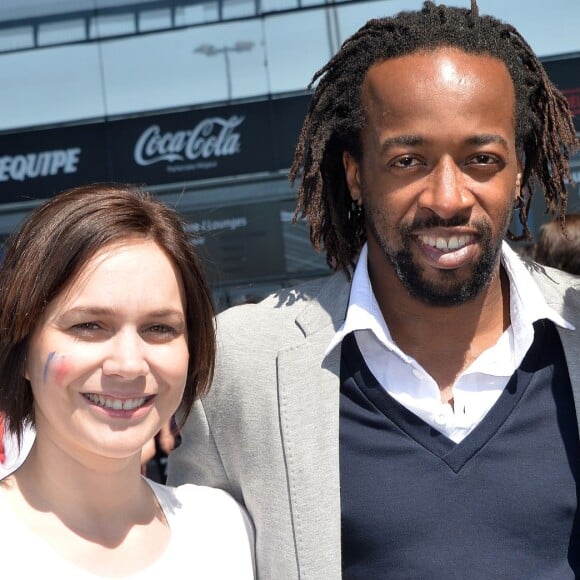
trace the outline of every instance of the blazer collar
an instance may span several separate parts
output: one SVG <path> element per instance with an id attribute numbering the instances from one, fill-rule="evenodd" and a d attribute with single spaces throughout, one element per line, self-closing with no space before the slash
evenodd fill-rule
<path id="1" fill-rule="evenodd" d="M 564 328 L 557 326 L 565 354 L 574 398 L 579 429 L 580 431 L 580 279 L 563 273 L 557 270 L 545 267 L 535 263 L 526 263 L 532 275 L 542 290 L 548 304 L 564 318 L 572 323 L 576 329 Z"/>
<path id="2" fill-rule="evenodd" d="M 317 296 L 313 296 L 304 309 L 296 316 L 296 322 L 306 337 L 314 333 L 327 330 L 329 325 L 332 327 L 332 333 L 336 332 L 344 321 L 348 304 L 351 285 L 344 272 L 337 272 L 327 278 Z"/>

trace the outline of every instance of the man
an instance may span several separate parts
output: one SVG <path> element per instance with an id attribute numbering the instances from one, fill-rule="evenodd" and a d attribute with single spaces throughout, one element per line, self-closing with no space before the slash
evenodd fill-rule
<path id="1" fill-rule="evenodd" d="M 366 23 L 312 79 L 318 82 L 300 138 L 290 178 L 302 172 L 297 212 L 308 218 L 314 245 L 324 247 L 335 275 L 271 297 L 259 304 L 231 309 L 218 317 L 219 351 L 214 386 L 183 431 L 183 444 L 170 458 L 169 483 L 191 481 L 225 488 L 247 507 L 256 527 L 258 575 L 263 579 L 486 578 L 572 578 L 580 574 L 579 449 L 577 412 L 580 408 L 580 279 L 537 265 L 526 267 L 504 241 L 515 205 L 524 227 L 535 181 L 542 188 L 548 208 L 559 217 L 565 212 L 569 152 L 578 145 L 568 107 L 521 36 L 510 26 L 472 10 L 438 6 L 426 1 L 422 10 Z"/>

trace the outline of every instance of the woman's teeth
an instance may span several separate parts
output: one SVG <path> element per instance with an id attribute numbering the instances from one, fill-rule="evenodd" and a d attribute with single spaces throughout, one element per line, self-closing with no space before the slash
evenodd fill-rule
<path id="1" fill-rule="evenodd" d="M 82 394 L 90 401 L 99 406 L 115 410 L 133 410 L 144 405 L 149 398 L 150 397 L 143 397 L 131 399 L 126 399 L 122 400 L 113 398 L 105 397 L 104 396 L 91 393 Z"/>

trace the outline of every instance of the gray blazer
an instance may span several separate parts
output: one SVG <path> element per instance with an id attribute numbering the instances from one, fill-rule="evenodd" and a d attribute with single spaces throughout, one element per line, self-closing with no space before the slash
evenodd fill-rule
<path id="1" fill-rule="evenodd" d="M 321 364 L 323 354 L 345 317 L 350 287 L 344 274 L 336 274 L 289 291 L 283 291 L 256 305 L 245 305 L 227 310 L 217 318 L 219 350 L 215 380 L 210 393 L 196 406 L 183 431 L 183 444 L 170 456 L 168 484 L 191 482 L 223 488 L 247 507 L 256 528 L 256 559 L 259 578 L 269 580 L 337 580 L 341 578 L 339 466 L 339 348 Z M 580 410 L 580 279 L 530 263 L 530 269 L 551 306 L 577 327 L 577 331 L 559 329 L 568 364 L 577 410 Z"/>

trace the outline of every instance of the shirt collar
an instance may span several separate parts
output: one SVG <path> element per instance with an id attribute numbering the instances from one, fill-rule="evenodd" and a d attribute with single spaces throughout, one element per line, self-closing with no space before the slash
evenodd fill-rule
<path id="1" fill-rule="evenodd" d="M 510 287 L 510 316 L 514 336 L 525 338 L 521 341 L 515 341 L 515 358 L 521 360 L 526 352 L 517 352 L 521 350 L 528 350 L 533 334 L 533 322 L 542 319 L 548 319 L 563 328 L 574 329 L 573 325 L 549 306 L 531 275 L 521 260 L 504 240 L 501 250 L 501 260 L 509 279 Z M 344 322 L 335 334 L 325 352 L 325 356 L 341 343 L 344 337 L 351 332 L 359 330 L 370 330 L 382 344 L 409 363 L 411 359 L 394 343 L 383 317 L 372 289 L 367 266 L 368 250 L 366 242 L 360 253 L 353 277 L 346 317 Z M 519 350 L 518 343 L 523 346 Z"/>

